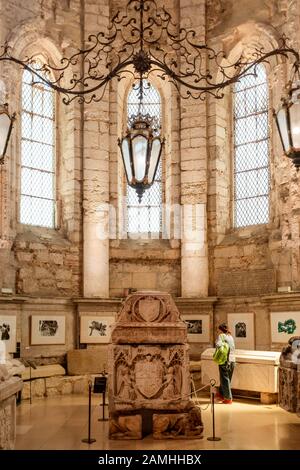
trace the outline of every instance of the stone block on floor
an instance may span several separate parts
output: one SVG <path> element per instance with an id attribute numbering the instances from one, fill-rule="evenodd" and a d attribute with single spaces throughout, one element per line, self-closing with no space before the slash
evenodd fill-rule
<path id="1" fill-rule="evenodd" d="M 51 397 L 72 394 L 88 394 L 88 387 L 90 380 L 93 384 L 96 376 L 97 375 L 89 374 L 88 375 L 72 376 L 61 376 L 42 378 L 36 379 L 32 379 L 31 384 L 31 397 L 34 398 Z M 30 399 L 30 381 L 25 381 L 22 393 L 22 399 Z"/>
<path id="2" fill-rule="evenodd" d="M 34 397 L 44 397 L 45 395 L 46 390 L 45 379 L 41 378 L 39 379 L 32 380 L 31 385 L 31 396 Z M 22 399 L 29 399 L 30 397 L 30 382 L 26 381 L 23 386 L 22 395 Z"/>
<path id="3" fill-rule="evenodd" d="M 68 351 L 67 356 L 67 366 L 68 374 L 71 375 L 99 374 L 102 370 L 107 369 L 107 348 L 103 349 L 91 348 L 93 349 L 80 349 L 72 350 Z"/>
<path id="4" fill-rule="evenodd" d="M 260 395 L 260 402 L 263 404 L 273 404 L 277 403 L 278 399 L 278 394 L 276 393 L 265 393 L 261 392 Z"/>
<path id="5" fill-rule="evenodd" d="M 196 406 L 192 406 L 188 412 L 182 413 L 175 413 L 153 414 L 153 438 L 158 439 L 182 439 L 190 437 L 201 439 L 203 436 L 203 424 L 201 418 L 201 412 Z"/>
<path id="6" fill-rule="evenodd" d="M 53 365 L 49 365 L 37 366 L 36 369 L 28 367 L 27 366 L 21 375 L 22 380 L 25 381 L 32 379 L 36 378 L 51 377 L 58 376 L 62 376 L 66 374 L 65 370 L 61 365 L 57 364 L 51 364 Z"/>

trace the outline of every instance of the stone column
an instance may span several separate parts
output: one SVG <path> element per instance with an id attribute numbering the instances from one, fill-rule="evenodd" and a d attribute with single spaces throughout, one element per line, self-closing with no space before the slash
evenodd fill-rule
<path id="1" fill-rule="evenodd" d="M 206 207 L 207 199 L 207 146 L 206 123 L 206 103 L 199 100 L 195 100 L 191 99 L 181 101 L 181 193 L 182 215 L 181 290 L 181 297 L 206 297 L 208 293 L 208 262 L 207 239 L 207 211 Z M 180 0 L 181 27 L 195 30 L 200 43 L 205 43 L 205 1 Z"/>
<path id="2" fill-rule="evenodd" d="M 99 103 L 91 103 L 85 107 L 84 116 L 83 157 L 83 278 L 83 291 L 85 297 L 109 297 L 109 241 L 108 237 L 109 215 L 108 205 L 109 199 L 109 96 L 108 89 Z M 109 22 L 109 13 L 108 0 L 100 0 L 96 5 L 94 0 L 85 0 L 84 7 L 85 29 L 84 33 L 85 39 L 91 34 L 97 33 L 100 29 L 107 30 Z"/>
<path id="3" fill-rule="evenodd" d="M 15 214 L 13 212 L 15 200 L 12 201 L 12 196 L 11 187 L 13 175 L 12 173 L 15 154 L 15 148 L 16 124 L 14 124 L 14 128 L 9 141 L 4 163 L 3 165 L 0 165 L 0 264 L 1 268 L 0 279 L 0 293 L 3 287 L 14 290 L 15 282 L 15 273 L 13 265 L 13 258 L 11 254 L 11 248 L 13 241 L 14 234 L 12 227 Z M 11 93 L 12 88 L 16 89 L 15 82 L 16 75 L 12 75 L 13 66 L 5 61 L 0 63 L 0 104 L 9 103 L 9 112 L 11 113 L 19 107 L 19 96 L 17 100 L 15 95 Z M 10 19 L 6 10 L 8 9 L 4 2 L 1 2 L 0 9 L 1 13 L 0 18 L 0 39 L 2 44 L 6 41 L 10 28 Z"/>
<path id="4" fill-rule="evenodd" d="M 206 297 L 208 294 L 208 264 L 207 241 L 207 233 L 206 222 L 207 218 L 206 209 L 206 204 L 196 203 L 183 203 L 182 212 L 183 231 L 182 234 L 181 263 L 182 297 Z"/>
<path id="5" fill-rule="evenodd" d="M 15 266 L 15 262 L 14 257 L 11 251 L 15 234 L 13 227 L 16 215 L 14 210 L 15 206 L 11 189 L 15 177 L 14 170 L 14 159 L 16 150 L 15 131 L 16 125 L 14 122 L 14 127 L 9 142 L 3 165 L 0 165 L 0 264 L 2 268 L 0 275 L 0 292 L 4 289 L 8 289 L 8 292 L 14 292 L 16 283 Z M 10 93 L 10 86 L 8 81 L 12 67 L 2 63 L 0 67 L 0 105 L 10 101 L 9 108 L 10 114 L 14 108 L 14 101 L 9 99 Z"/>
<path id="6" fill-rule="evenodd" d="M 83 267 L 84 273 L 84 297 L 98 297 L 105 298 L 109 297 L 109 245 L 108 240 L 99 240 L 98 236 L 100 223 L 96 220 L 88 220 L 88 217 L 84 217 L 84 263 Z M 105 221 L 106 216 L 104 214 L 104 223 Z"/>

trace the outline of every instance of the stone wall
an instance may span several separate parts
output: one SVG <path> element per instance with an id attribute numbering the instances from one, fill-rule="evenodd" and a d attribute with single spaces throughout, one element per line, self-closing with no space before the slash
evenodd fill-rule
<path id="1" fill-rule="evenodd" d="M 113 297 L 124 297 L 124 289 L 132 288 L 139 290 L 143 289 L 148 290 L 163 290 L 169 292 L 175 296 L 180 296 L 180 278 L 181 274 L 180 265 L 180 252 L 179 248 L 171 248 L 169 240 L 145 241 L 136 242 L 138 241 L 127 240 L 119 243 L 117 248 L 111 248 L 110 269 L 110 292 Z"/>
<path id="2" fill-rule="evenodd" d="M 55 295 L 62 296 L 75 296 L 80 294 L 81 289 L 80 284 L 79 247 L 73 244 L 68 240 L 58 236 L 54 240 L 54 235 L 50 242 L 37 235 L 28 232 L 25 236 L 17 236 L 14 243 L 14 247 L 17 265 L 16 278 L 16 289 L 18 293 L 43 296 Z"/>

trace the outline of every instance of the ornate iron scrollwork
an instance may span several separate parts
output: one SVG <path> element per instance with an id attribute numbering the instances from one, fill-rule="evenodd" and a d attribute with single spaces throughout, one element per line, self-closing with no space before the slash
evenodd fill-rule
<path id="1" fill-rule="evenodd" d="M 285 35 L 280 40 L 278 48 L 268 51 L 263 48 L 254 48 L 252 53 L 246 57 L 242 56 L 232 64 L 225 65 L 221 62 L 226 58 L 223 51 L 217 52 L 209 46 L 198 42 L 195 30 L 182 28 L 173 21 L 170 13 L 163 7 L 158 7 L 156 0 L 129 0 L 124 12 L 118 11 L 113 17 L 107 32 L 101 31 L 97 34 L 89 35 L 86 49 L 80 49 L 71 56 L 62 58 L 60 65 L 56 66 L 50 62 L 32 70 L 33 57 L 22 60 L 14 57 L 8 43 L 3 46 L 0 61 L 10 60 L 32 71 L 39 80 L 45 82 L 54 89 L 64 95 L 63 102 L 67 105 L 75 99 L 87 103 L 100 101 L 110 80 L 115 77 L 120 80 L 127 74 L 133 74 L 135 78 L 146 78 L 155 71 L 161 79 L 170 81 L 177 89 L 182 98 L 205 99 L 206 93 L 218 98 L 223 98 L 223 89 L 245 75 L 256 72 L 254 65 L 268 61 L 273 56 L 293 57 L 293 68 L 299 71 L 299 53 L 289 46 Z M 52 72 L 53 80 L 40 74 L 45 71 Z M 65 72 L 77 68 L 68 79 Z M 218 71 L 218 82 L 213 78 Z M 84 66 L 80 67 L 83 61 Z"/>

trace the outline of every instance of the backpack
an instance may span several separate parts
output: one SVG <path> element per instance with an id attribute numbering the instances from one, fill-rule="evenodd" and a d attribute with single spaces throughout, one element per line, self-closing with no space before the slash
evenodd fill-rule
<path id="1" fill-rule="evenodd" d="M 221 338 L 222 342 L 221 346 L 217 347 L 215 351 L 213 356 L 213 360 L 218 364 L 221 365 L 225 364 L 228 360 L 228 358 L 230 350 L 229 344 L 226 341 L 224 335 L 221 335 Z"/>

